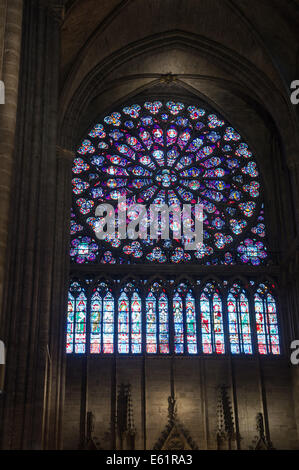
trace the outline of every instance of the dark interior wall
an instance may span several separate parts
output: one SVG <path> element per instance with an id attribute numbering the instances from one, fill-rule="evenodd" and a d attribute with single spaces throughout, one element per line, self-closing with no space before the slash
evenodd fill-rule
<path id="1" fill-rule="evenodd" d="M 171 371 L 171 358 L 148 358 L 143 362 L 143 358 L 94 358 L 89 358 L 87 394 L 87 409 L 95 415 L 94 438 L 103 449 L 120 449 L 116 418 L 116 446 L 113 448 L 113 429 L 111 411 L 115 409 L 115 415 L 117 419 L 117 395 L 121 384 L 131 384 L 133 413 L 136 432 L 135 449 L 143 449 L 146 441 L 146 449 L 152 449 L 159 439 L 168 422 L 168 398 L 173 387 L 177 408 L 177 417 L 200 449 L 217 449 L 219 386 L 226 385 L 232 409 L 232 418 L 236 428 L 236 417 L 239 424 L 240 442 L 241 449 L 247 449 L 254 444 L 256 433 L 256 415 L 261 412 L 268 416 L 270 436 L 273 446 L 278 449 L 299 449 L 299 444 L 297 436 L 292 395 L 290 370 L 284 358 L 279 358 L 264 360 L 259 363 L 257 359 L 234 359 L 232 364 L 228 358 L 174 358 L 173 363 L 173 375 Z M 82 377 L 82 358 L 68 357 L 66 379 L 66 403 L 64 416 L 63 443 L 65 449 L 74 449 L 78 447 L 80 434 L 80 408 L 85 400 L 81 389 Z M 266 392 L 263 400 L 262 389 Z M 232 447 L 237 446 L 235 439 Z"/>

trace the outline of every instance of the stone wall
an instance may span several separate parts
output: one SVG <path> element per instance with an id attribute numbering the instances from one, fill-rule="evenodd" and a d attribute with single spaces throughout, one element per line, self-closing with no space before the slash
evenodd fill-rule
<path id="1" fill-rule="evenodd" d="M 295 420 L 292 393 L 290 385 L 291 372 L 286 360 L 282 358 L 268 359 L 259 362 L 256 358 L 239 358 L 232 361 L 228 358 L 175 358 L 172 363 L 171 358 L 102 358 L 92 357 L 89 361 L 87 387 L 87 410 L 92 412 L 95 418 L 94 439 L 102 449 L 121 449 L 117 434 L 117 393 L 121 384 L 131 384 L 134 421 L 136 428 L 135 449 L 153 449 L 160 437 L 168 422 L 168 397 L 173 393 L 176 400 L 178 420 L 188 432 L 199 449 L 217 449 L 217 435 L 219 420 L 219 385 L 226 385 L 231 408 L 231 414 L 235 429 L 236 419 L 239 424 L 239 447 L 246 450 L 255 445 L 255 437 L 258 433 L 256 427 L 256 415 L 261 413 L 268 418 L 270 439 L 275 449 L 299 449 Z M 78 447 L 80 432 L 80 422 L 82 371 L 82 358 L 68 357 L 67 369 L 63 440 L 65 449 L 74 449 Z M 116 443 L 113 448 L 113 429 L 115 425 Z M 232 448 L 238 448 L 237 439 L 232 440 Z M 113 408 L 116 416 L 113 425 Z M 262 387 L 266 392 L 263 400 Z"/>

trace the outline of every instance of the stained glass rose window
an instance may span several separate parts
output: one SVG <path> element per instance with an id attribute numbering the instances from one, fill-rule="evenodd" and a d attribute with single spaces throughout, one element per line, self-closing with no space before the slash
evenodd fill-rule
<path id="1" fill-rule="evenodd" d="M 227 265 L 240 263 L 259 265 L 267 259 L 264 213 L 258 167 L 251 149 L 238 132 L 217 113 L 199 105 L 189 104 L 173 101 L 149 101 L 142 103 L 129 105 L 106 116 L 90 130 L 79 146 L 73 165 L 73 206 L 71 220 L 71 258 L 74 263 L 101 263 L 108 264 L 121 263 L 199 263 L 208 265 L 219 264 Z M 171 238 L 167 240 L 146 238 L 135 240 L 107 236 L 105 240 L 98 240 L 95 234 L 99 220 L 95 213 L 97 205 L 108 202 L 116 208 L 120 197 L 126 197 L 126 209 L 135 204 L 195 205 L 203 204 L 203 244 L 198 250 L 186 251 L 183 239 Z M 128 211 L 127 217 L 129 222 L 134 215 Z"/>

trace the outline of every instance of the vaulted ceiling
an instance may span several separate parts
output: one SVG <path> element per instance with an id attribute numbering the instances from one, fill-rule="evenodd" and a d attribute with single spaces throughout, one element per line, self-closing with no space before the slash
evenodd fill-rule
<path id="1" fill-rule="evenodd" d="M 160 84 L 164 86 L 170 76 L 177 87 L 196 93 L 217 107 L 232 120 L 244 125 L 243 134 L 261 135 L 263 124 L 267 127 L 272 120 L 279 127 L 284 127 L 282 140 L 291 143 L 287 153 L 296 153 L 299 145 L 291 137 L 294 133 L 293 123 L 297 112 L 290 104 L 289 98 L 291 81 L 299 78 L 299 4 L 297 0 L 110 0 L 68 0 L 65 4 L 65 13 L 62 31 L 61 84 L 61 119 L 72 125 L 73 138 L 79 138 L 92 120 L 115 103 L 121 102 L 147 89 Z"/>
<path id="2" fill-rule="evenodd" d="M 167 21 L 169 30 L 174 24 L 178 28 L 192 18 L 198 29 L 200 35 L 202 22 L 208 22 L 209 15 L 214 25 L 213 29 L 218 30 L 220 25 L 216 23 L 217 17 L 221 17 L 224 28 L 229 26 L 229 17 L 239 24 L 240 29 L 259 39 L 285 71 L 291 73 L 292 64 L 286 64 L 286 59 L 291 59 L 290 42 L 297 48 L 297 61 L 298 55 L 299 0 L 220 0 L 216 1 L 170 0 L 65 0 L 65 17 L 62 32 L 62 67 L 65 74 L 67 73 L 80 54 L 88 48 L 98 34 L 106 36 L 104 32 L 112 28 L 114 23 L 123 25 L 118 31 L 117 36 L 124 36 L 128 39 L 138 35 L 139 29 L 144 29 L 144 36 L 146 32 L 144 21 L 153 31 Z M 107 45 L 103 42 L 102 47 L 105 51 Z M 277 29 L 277 20 L 280 25 Z M 287 52 L 287 58 L 283 55 Z"/>

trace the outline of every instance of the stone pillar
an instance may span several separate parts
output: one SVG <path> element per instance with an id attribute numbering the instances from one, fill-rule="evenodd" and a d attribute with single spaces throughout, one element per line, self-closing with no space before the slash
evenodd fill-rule
<path id="1" fill-rule="evenodd" d="M 288 158 L 288 166 L 290 173 L 291 184 L 292 188 L 293 204 L 293 208 L 295 217 L 296 225 L 296 236 L 299 241 L 299 153 Z"/>
<path id="2" fill-rule="evenodd" d="M 11 192 L 11 181 L 15 132 L 17 111 L 18 91 L 22 25 L 23 0 L 0 0 L 0 80 L 5 84 L 5 104 L 0 104 L 0 307 L 2 303 L 3 280 L 4 276 L 7 247 L 8 226 L 9 214 L 9 207 Z M 1 317 L 1 306 L 0 308 L 0 319 Z"/>
<path id="3" fill-rule="evenodd" d="M 64 365 L 63 330 L 67 277 L 67 240 L 69 213 L 67 208 L 69 199 L 66 195 L 68 191 L 70 161 L 57 157 L 56 141 L 57 137 L 59 73 L 60 59 L 60 23 L 57 18 L 57 10 L 50 7 L 50 1 L 26 0 L 24 11 L 20 92 L 13 177 L 11 220 L 9 229 L 8 268 L 5 281 L 3 318 L 0 335 L 4 337 L 7 348 L 7 359 L 5 393 L 0 420 L 2 431 L 1 441 L 3 449 L 29 449 L 56 448 L 60 446 L 60 427 L 63 399 L 63 369 Z"/>
<path id="4" fill-rule="evenodd" d="M 53 280 L 51 307 L 50 330 L 51 331 L 49 349 L 51 352 L 51 376 L 50 389 L 48 394 L 47 415 L 47 424 L 44 439 L 44 448 L 53 449 L 62 449 L 62 420 L 64 403 L 65 383 L 65 363 L 66 359 L 65 348 L 65 325 L 67 305 L 67 296 L 69 283 L 70 261 L 69 253 L 70 237 L 70 216 L 72 195 L 71 180 L 71 176 L 72 162 L 74 158 L 74 153 L 57 145 L 57 164 L 56 205 L 55 236 L 53 268 L 54 275 Z"/>

